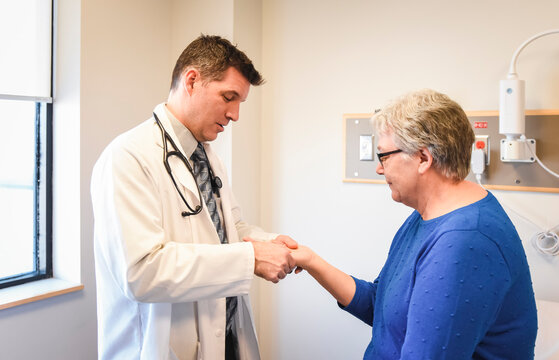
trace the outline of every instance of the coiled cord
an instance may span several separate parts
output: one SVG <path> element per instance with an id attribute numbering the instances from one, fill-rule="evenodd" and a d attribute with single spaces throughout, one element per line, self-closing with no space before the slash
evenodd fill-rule
<path id="1" fill-rule="evenodd" d="M 551 231 L 544 232 L 535 233 L 531 240 L 532 244 L 537 251 L 541 253 L 554 256 L 559 255 L 559 236 L 555 233 Z"/>

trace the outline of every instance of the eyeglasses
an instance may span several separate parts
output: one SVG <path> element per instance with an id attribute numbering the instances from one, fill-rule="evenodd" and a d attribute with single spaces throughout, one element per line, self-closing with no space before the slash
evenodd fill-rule
<path id="1" fill-rule="evenodd" d="M 398 150 L 388 151 L 390 152 L 377 153 L 377 157 L 379 161 L 381 166 L 385 166 L 383 164 L 383 158 L 390 155 L 398 153 L 404 151 L 400 149 L 396 149 Z"/>

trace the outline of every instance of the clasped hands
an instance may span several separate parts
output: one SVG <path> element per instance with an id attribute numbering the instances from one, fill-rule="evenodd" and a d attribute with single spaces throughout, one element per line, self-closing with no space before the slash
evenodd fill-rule
<path id="1" fill-rule="evenodd" d="M 242 240 L 246 242 L 251 242 L 254 248 L 255 260 L 255 266 L 254 273 L 258 276 L 274 283 L 278 283 L 282 279 L 294 270 L 297 273 L 301 272 L 310 261 L 312 257 L 312 251 L 307 247 L 298 245 L 298 243 L 290 237 L 285 235 L 280 235 L 271 241 L 259 241 L 246 237 Z"/>

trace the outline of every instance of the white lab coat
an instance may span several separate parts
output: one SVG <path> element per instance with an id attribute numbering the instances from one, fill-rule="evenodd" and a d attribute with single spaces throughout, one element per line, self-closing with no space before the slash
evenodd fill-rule
<path id="1" fill-rule="evenodd" d="M 187 359 L 224 360 L 225 296 L 239 296 L 238 335 L 241 359 L 259 359 L 258 346 L 248 294 L 254 271 L 254 252 L 251 244 L 242 242 L 242 237 L 247 236 L 262 240 L 270 240 L 276 236 L 242 222 L 240 211 L 231 192 L 224 166 L 208 144 L 204 145 L 214 173 L 223 181 L 221 196 L 222 213 L 229 244 L 221 245 L 216 231 L 206 207 L 197 215 L 182 218 L 181 211 L 186 209 L 163 164 L 162 135 L 153 117 L 138 126 L 119 136 L 104 150 L 93 170 L 91 187 L 95 224 L 94 244 L 97 288 L 99 359 L 176 359 L 175 353 L 170 348 L 172 303 L 183 303 L 183 324 L 187 325 L 182 327 L 182 355 Z M 190 204 L 199 204 L 198 193 L 192 177 L 184 166 L 178 177 Z M 180 144 L 166 115 L 164 104 L 159 104 L 154 111 L 179 148 Z"/>

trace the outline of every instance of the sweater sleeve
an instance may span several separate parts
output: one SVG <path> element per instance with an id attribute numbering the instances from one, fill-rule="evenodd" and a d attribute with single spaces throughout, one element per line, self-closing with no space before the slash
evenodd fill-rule
<path id="1" fill-rule="evenodd" d="M 350 303 L 345 307 L 338 303 L 339 307 L 353 315 L 372 327 L 374 308 L 374 304 L 378 283 L 378 279 L 373 282 L 369 282 L 364 280 L 358 279 L 352 276 L 356 285 L 356 291 Z"/>
<path id="2" fill-rule="evenodd" d="M 471 359 L 475 348 L 497 316 L 502 300 L 511 284 L 511 275 L 500 249 L 494 242 L 475 231 L 452 231 L 442 235 L 421 257 L 417 263 L 415 283 L 411 295 L 407 320 L 407 328 L 401 354 L 401 359 Z"/>

